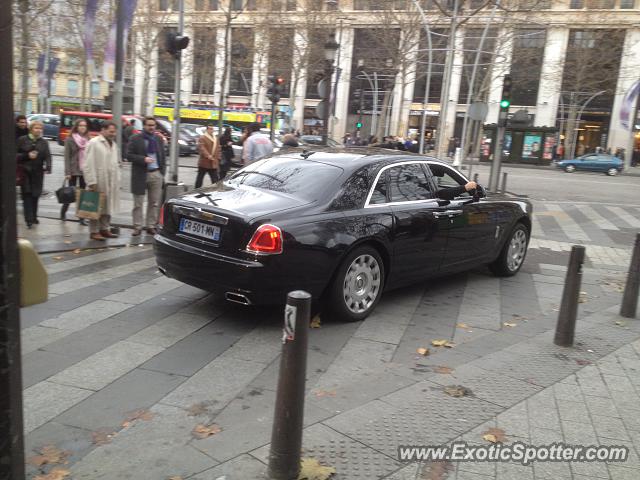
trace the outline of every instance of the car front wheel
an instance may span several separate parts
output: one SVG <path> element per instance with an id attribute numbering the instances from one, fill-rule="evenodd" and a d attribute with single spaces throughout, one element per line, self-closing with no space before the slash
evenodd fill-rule
<path id="1" fill-rule="evenodd" d="M 381 297 L 384 284 L 384 265 L 378 252 L 373 247 L 364 246 L 357 248 L 348 254 L 340 266 L 330 288 L 330 311 L 340 319 L 347 321 L 357 321 L 365 319 L 374 309 Z"/>
<path id="2" fill-rule="evenodd" d="M 615 168 L 611 168 L 607 170 L 607 175 L 612 176 L 614 176 L 618 174 L 618 170 Z"/>
<path id="3" fill-rule="evenodd" d="M 575 171 L 576 169 L 574 165 L 568 165 L 565 167 L 565 171 L 568 173 L 571 173 Z"/>
<path id="4" fill-rule="evenodd" d="M 497 259 L 489 266 L 494 275 L 506 277 L 515 275 L 519 271 L 523 264 L 526 256 L 529 238 L 529 232 L 524 224 L 518 223 L 515 227 Z"/>

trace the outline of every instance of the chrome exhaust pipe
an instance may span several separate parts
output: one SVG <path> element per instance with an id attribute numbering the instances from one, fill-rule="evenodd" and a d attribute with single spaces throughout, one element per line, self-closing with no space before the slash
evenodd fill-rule
<path id="1" fill-rule="evenodd" d="M 237 303 L 244 305 L 251 305 L 250 301 L 245 295 L 233 292 L 226 292 L 225 295 L 225 299 L 230 302 Z"/>

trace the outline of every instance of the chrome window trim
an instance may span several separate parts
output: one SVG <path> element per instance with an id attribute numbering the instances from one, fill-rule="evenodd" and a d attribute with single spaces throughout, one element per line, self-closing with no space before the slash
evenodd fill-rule
<path id="1" fill-rule="evenodd" d="M 461 177 L 467 184 L 470 181 L 464 175 L 453 167 L 443 163 L 435 161 L 428 161 L 426 162 L 429 166 L 431 164 L 435 164 L 446 169 L 448 169 Z"/>
<path id="2" fill-rule="evenodd" d="M 437 202 L 436 198 L 428 199 L 400 202 L 389 202 L 377 204 L 370 204 L 373 192 L 382 174 L 387 170 L 394 167 L 410 164 L 419 164 L 423 165 L 436 164 L 451 168 L 447 165 L 433 160 L 423 159 L 425 160 L 409 160 L 401 162 L 393 163 L 382 168 L 378 172 L 367 196 L 364 207 L 365 209 L 383 206 L 406 205 L 428 202 Z M 426 178 L 431 181 L 433 188 L 433 178 Z M 460 175 L 465 178 L 461 173 Z M 458 172 L 454 169 L 458 173 Z"/>

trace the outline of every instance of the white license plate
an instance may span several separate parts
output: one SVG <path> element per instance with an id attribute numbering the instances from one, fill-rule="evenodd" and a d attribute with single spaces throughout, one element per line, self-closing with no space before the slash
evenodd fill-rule
<path id="1" fill-rule="evenodd" d="M 215 241 L 219 241 L 220 237 L 220 227 L 204 223 L 191 220 L 183 217 L 180 222 L 179 229 L 180 232 L 189 234 Z"/>

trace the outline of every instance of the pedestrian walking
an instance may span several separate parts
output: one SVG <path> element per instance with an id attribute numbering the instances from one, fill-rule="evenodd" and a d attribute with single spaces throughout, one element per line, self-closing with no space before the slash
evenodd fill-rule
<path id="1" fill-rule="evenodd" d="M 15 129 L 15 136 L 16 142 L 21 137 L 28 135 L 29 131 L 27 119 L 25 115 L 17 115 L 15 121 L 16 122 Z"/>
<path id="2" fill-rule="evenodd" d="M 133 220 L 134 226 L 132 236 L 137 236 L 141 234 L 143 225 L 143 210 L 145 193 L 147 194 L 146 231 L 151 235 L 155 235 L 161 201 L 166 165 L 163 142 L 156 133 L 156 121 L 154 117 L 145 117 L 143 125 L 143 132 L 132 136 L 129 141 L 128 152 L 128 160 L 132 163 L 131 170 L 131 189 L 134 196 Z"/>
<path id="3" fill-rule="evenodd" d="M 222 134 L 219 139 L 221 150 L 221 155 L 219 171 L 219 179 L 222 180 L 225 178 L 232 165 L 233 160 L 235 155 L 233 148 L 233 141 L 231 128 L 227 127 Z"/>
<path id="4" fill-rule="evenodd" d="M 90 140 L 86 148 L 85 161 L 83 173 L 88 190 L 99 192 L 105 195 L 104 207 L 100 212 L 100 216 L 98 220 L 91 219 L 89 223 L 91 240 L 103 241 L 107 238 L 115 238 L 119 236 L 110 232 L 111 215 L 117 212 L 119 208 L 120 174 L 120 150 L 115 140 L 117 129 L 116 124 L 111 121 L 107 121 L 102 124 L 101 134 Z"/>
<path id="5" fill-rule="evenodd" d="M 86 149 L 90 140 L 88 125 L 86 119 L 77 119 L 74 124 L 69 135 L 66 139 L 64 152 L 65 170 L 65 176 L 70 185 L 75 187 L 78 186 L 83 190 L 86 186 L 83 173 L 86 157 Z M 66 214 L 69 207 L 69 203 L 64 203 L 61 208 L 60 217 L 62 221 L 66 221 Z M 86 226 L 86 220 L 82 218 L 79 223 Z"/>
<path id="6" fill-rule="evenodd" d="M 128 144 L 130 139 L 136 131 L 134 126 L 135 120 L 128 121 L 125 119 L 123 119 L 122 140 L 122 162 L 127 161 L 128 148 Z"/>
<path id="7" fill-rule="evenodd" d="M 18 138 L 17 143 L 17 165 L 22 169 L 23 175 L 23 180 L 21 186 L 21 193 L 23 201 L 23 210 L 25 222 L 30 230 L 34 224 L 39 224 L 38 215 L 38 202 L 43 190 L 45 173 L 50 174 L 52 167 L 52 161 L 48 143 L 43 137 L 44 126 L 42 122 L 38 121 L 33 121 L 29 127 L 27 135 Z"/>
<path id="8" fill-rule="evenodd" d="M 208 173 L 212 183 L 218 182 L 218 169 L 220 164 L 221 154 L 221 148 L 219 139 L 214 134 L 214 130 L 213 125 L 207 125 L 205 132 L 198 140 L 198 149 L 199 153 L 198 166 L 198 171 L 195 184 L 195 188 L 202 188 L 204 177 Z"/>
<path id="9" fill-rule="evenodd" d="M 249 135 L 243 145 L 243 161 L 244 165 L 248 165 L 264 157 L 273 153 L 273 145 L 268 135 L 266 135 L 260 132 L 260 124 L 256 124 L 249 125 Z"/>

